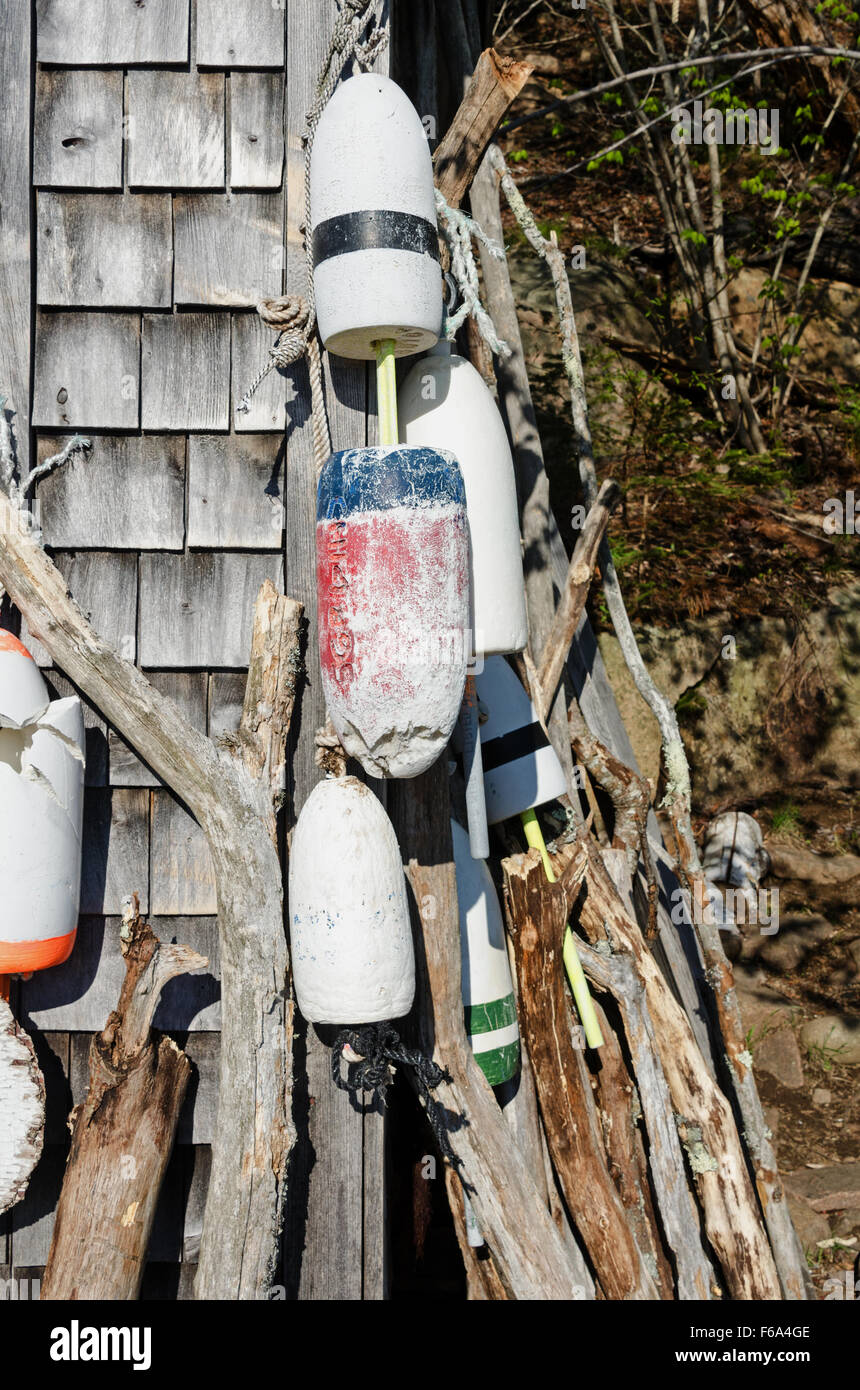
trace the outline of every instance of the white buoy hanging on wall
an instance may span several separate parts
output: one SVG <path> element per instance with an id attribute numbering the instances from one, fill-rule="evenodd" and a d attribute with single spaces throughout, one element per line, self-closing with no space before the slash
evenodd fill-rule
<path id="1" fill-rule="evenodd" d="M 465 681 L 469 637 L 468 537 L 462 477 L 454 457 L 441 451 L 395 445 L 343 451 L 330 457 L 319 480 L 317 519 L 318 610 L 320 662 L 327 708 L 344 747 L 372 776 L 412 777 L 428 768 L 447 746 L 460 707 Z"/>
<path id="2" fill-rule="evenodd" d="M 352 77 L 339 86 L 327 104 L 315 132 L 311 158 L 310 215 L 317 322 L 326 349 L 348 358 L 372 360 L 380 339 L 394 340 L 396 356 L 423 351 L 438 339 L 442 318 L 442 283 L 439 262 L 432 164 L 426 135 L 419 116 L 403 91 L 386 76 L 369 73 Z"/>
<path id="3" fill-rule="evenodd" d="M 482 671 L 475 677 L 479 703 L 488 714 L 481 728 L 481 739 L 488 822 L 493 824 L 562 795 L 567 789 L 564 771 L 541 723 L 536 709 L 516 675 L 502 656 L 487 658 Z"/>
<path id="4" fill-rule="evenodd" d="M 0 975 L 27 973 L 63 963 L 72 951 L 77 927 L 80 887 L 85 747 L 85 736 L 80 701 L 76 696 L 52 701 L 44 680 L 29 651 L 10 633 L 0 630 L 0 879 L 4 883 L 0 903 Z"/>
<path id="5" fill-rule="evenodd" d="M 360 1024 L 400 1018 L 410 1010 L 415 984 L 414 955 L 403 867 L 395 832 L 380 802 L 369 788 L 355 778 L 324 780 L 314 788 L 301 811 L 292 838 L 289 862 L 289 908 L 292 966 L 299 1009 L 312 1022 Z"/>
<path id="6" fill-rule="evenodd" d="M 490 1084 L 498 1085 L 514 1077 L 519 1065 L 519 1034 L 515 999 L 501 911 L 492 878 L 485 863 L 472 857 L 468 836 L 457 822 L 451 821 L 461 936 L 461 973 L 466 1029 L 476 1059 Z"/>
<path id="7" fill-rule="evenodd" d="M 512 457 L 504 425 L 494 400 L 475 368 L 466 359 L 451 352 L 448 343 L 440 343 L 434 352 L 414 365 L 399 391 L 399 413 L 401 436 L 408 445 L 424 445 L 451 451 L 457 458 L 464 481 L 470 534 L 474 645 L 477 654 L 485 655 L 523 651 L 527 643 L 528 634 L 515 477 Z"/>

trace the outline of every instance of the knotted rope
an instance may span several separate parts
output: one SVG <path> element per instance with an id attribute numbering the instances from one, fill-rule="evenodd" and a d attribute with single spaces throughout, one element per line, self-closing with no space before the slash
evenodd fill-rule
<path id="1" fill-rule="evenodd" d="M 419 1051 L 405 1047 L 391 1024 L 385 1021 L 353 1028 L 345 1028 L 336 1036 L 331 1055 L 331 1070 L 334 1084 L 358 1100 L 361 1092 L 372 1093 L 384 1108 L 386 1101 L 386 1092 L 393 1079 L 393 1065 L 409 1066 L 412 1070 L 432 1129 L 442 1155 L 457 1169 L 461 1161 L 452 1148 L 449 1136 L 450 1127 L 447 1109 L 432 1095 L 432 1090 L 443 1082 L 451 1082 L 449 1073 Z M 341 1072 L 341 1056 L 348 1061 L 348 1076 L 344 1078 Z"/>
<path id="2" fill-rule="evenodd" d="M 249 411 L 251 398 L 270 371 L 277 367 L 289 367 L 306 355 L 308 359 L 312 401 L 314 460 L 318 475 L 332 450 L 323 389 L 321 357 L 316 327 L 312 247 L 309 235 L 311 155 L 316 128 L 327 103 L 339 81 L 343 68 L 354 58 L 361 68 L 367 68 L 388 43 L 388 30 L 379 28 L 362 38 L 367 28 L 376 23 L 375 0 L 338 0 L 339 11 L 332 28 L 328 49 L 318 77 L 314 101 L 306 117 L 304 172 L 304 220 L 302 225 L 306 262 L 306 295 L 287 295 L 258 302 L 256 310 L 264 322 L 280 330 L 276 343 L 269 350 L 269 359 L 239 402 L 237 409 L 241 414 Z"/>
<path id="3" fill-rule="evenodd" d="M 472 246 L 473 240 L 483 245 L 494 259 L 504 260 L 504 249 L 484 232 L 480 224 L 462 210 L 450 207 L 438 187 L 435 191 L 436 207 L 443 236 L 450 252 L 451 272 L 462 299 L 461 307 L 450 315 L 446 312 L 443 325 L 443 335 L 451 341 L 468 315 L 474 319 L 479 331 L 493 353 L 498 357 L 507 358 L 512 354 L 509 345 L 498 337 L 493 324 L 480 299 L 478 271 Z"/>

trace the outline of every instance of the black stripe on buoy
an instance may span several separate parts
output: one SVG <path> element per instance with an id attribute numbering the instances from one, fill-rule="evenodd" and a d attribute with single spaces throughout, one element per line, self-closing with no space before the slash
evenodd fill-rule
<path id="1" fill-rule="evenodd" d="M 486 773 L 500 766 L 507 764 L 549 745 L 549 738 L 539 722 L 535 722 L 530 725 L 511 731 L 501 736 L 482 743 L 482 757 L 483 769 Z"/>
<path id="2" fill-rule="evenodd" d="M 325 220 L 314 229 L 312 241 L 314 265 L 317 266 L 327 260 L 350 252 L 371 249 L 389 249 L 409 251 L 439 259 L 437 228 L 426 219 L 413 214 L 387 210 L 351 212 Z"/>

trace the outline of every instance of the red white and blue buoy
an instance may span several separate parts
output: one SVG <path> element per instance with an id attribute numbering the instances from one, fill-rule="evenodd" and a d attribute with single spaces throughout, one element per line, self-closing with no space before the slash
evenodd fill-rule
<path id="1" fill-rule="evenodd" d="M 463 483 L 455 458 L 443 451 L 394 445 L 343 451 L 332 456 L 323 469 L 318 486 L 317 539 L 319 645 L 324 691 L 331 719 L 344 747 L 372 776 L 413 777 L 428 768 L 446 747 L 463 697 L 469 642 L 468 538 Z"/>

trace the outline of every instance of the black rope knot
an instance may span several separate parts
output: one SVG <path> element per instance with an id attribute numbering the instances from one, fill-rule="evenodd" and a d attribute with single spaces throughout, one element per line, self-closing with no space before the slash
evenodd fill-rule
<path id="1" fill-rule="evenodd" d="M 331 1056 L 332 1079 L 338 1088 L 348 1092 L 358 1101 L 361 1092 L 370 1093 L 385 1107 L 386 1092 L 393 1079 L 393 1066 L 397 1064 L 411 1068 L 426 1110 L 427 1117 L 442 1154 L 456 1169 L 460 1162 L 451 1145 L 449 1135 L 450 1124 L 448 1111 L 432 1094 L 433 1089 L 443 1082 L 452 1082 L 448 1072 L 418 1050 L 407 1048 L 401 1041 L 397 1032 L 388 1021 L 342 1029 L 334 1041 Z M 348 1062 L 348 1070 L 346 1078 L 341 1073 L 341 1057 Z M 348 1048 L 354 1055 L 350 1059 Z"/>

